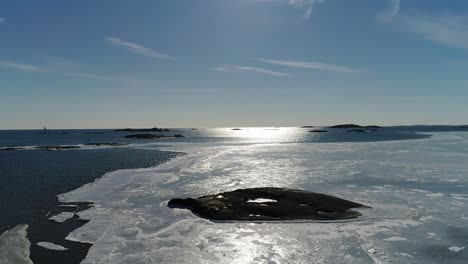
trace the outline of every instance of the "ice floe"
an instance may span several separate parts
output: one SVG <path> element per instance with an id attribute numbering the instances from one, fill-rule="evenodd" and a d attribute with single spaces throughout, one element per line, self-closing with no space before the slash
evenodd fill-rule
<path id="1" fill-rule="evenodd" d="M 73 212 L 60 212 L 62 213 L 53 216 L 49 218 L 49 220 L 54 221 L 58 223 L 62 223 L 71 218 L 73 218 L 73 217 L 75 213 Z"/>
<path id="2" fill-rule="evenodd" d="M 448 249 L 453 252 L 457 252 L 461 251 L 465 249 L 465 247 L 451 246 L 453 247 L 449 247 Z"/>
<path id="3" fill-rule="evenodd" d="M 57 251 L 64 251 L 69 249 L 64 247 L 63 246 L 48 242 L 38 242 L 37 245 L 46 249 Z"/>

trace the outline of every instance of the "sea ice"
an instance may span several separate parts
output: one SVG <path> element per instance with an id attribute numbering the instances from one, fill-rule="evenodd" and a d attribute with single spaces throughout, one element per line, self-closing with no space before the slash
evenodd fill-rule
<path id="1" fill-rule="evenodd" d="M 69 249 L 59 245 L 48 242 L 38 242 L 37 245 L 44 248 L 51 250 L 60 251 L 64 251 Z"/>
<path id="2" fill-rule="evenodd" d="M 432 138 L 417 140 L 359 143 L 250 144 L 194 143 L 171 143 L 169 150 L 181 151 L 189 154 L 153 168 L 110 172 L 94 182 L 58 197 L 63 202 L 94 202 L 96 207 L 79 213 L 91 221 L 69 234 L 66 239 L 94 244 L 83 263 L 317 263 L 406 263 L 411 256 L 411 263 L 466 263 L 463 245 L 467 244 L 468 224 L 462 213 L 468 211 L 467 204 L 452 205 L 453 199 L 461 201 L 468 193 L 455 185 L 468 184 L 468 133 L 435 133 Z M 369 205 L 372 209 L 360 210 L 363 216 L 359 221 L 328 223 L 293 222 L 287 223 L 214 223 L 200 218 L 186 210 L 170 210 L 165 204 L 174 197 L 198 197 L 208 193 L 220 193 L 237 189 L 267 186 L 293 188 L 328 194 Z M 431 254 L 431 248 L 440 245 L 459 245 L 448 249 L 454 252 L 447 261 L 443 256 Z M 457 231 L 450 231 L 449 226 L 457 227 Z M 403 247 L 408 253 L 401 253 Z M 434 239 L 427 239 L 428 234 Z"/>
<path id="3" fill-rule="evenodd" d="M 0 237 L 0 263 L 9 264 L 32 264 L 32 262 L 29 258 L 29 253 L 30 243 L 27 237 L 27 231 L 28 225 L 19 225 L 4 232 Z"/>
<path id="4" fill-rule="evenodd" d="M 62 223 L 69 219 L 73 217 L 75 213 L 73 212 L 60 212 L 62 213 L 53 216 L 48 219 L 54 221 L 58 223 Z"/>

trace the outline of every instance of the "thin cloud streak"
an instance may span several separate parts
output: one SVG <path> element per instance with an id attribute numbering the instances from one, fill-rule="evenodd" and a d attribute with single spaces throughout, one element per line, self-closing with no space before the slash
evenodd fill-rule
<path id="1" fill-rule="evenodd" d="M 115 46 L 119 46 L 124 48 L 133 53 L 144 56 L 157 59 L 168 60 L 176 60 L 176 58 L 172 56 L 162 53 L 156 51 L 136 43 L 113 37 L 108 37 L 107 40 L 111 45 Z"/>
<path id="2" fill-rule="evenodd" d="M 390 3 L 388 9 L 381 13 L 377 15 L 376 19 L 383 23 L 391 23 L 398 13 L 400 9 L 400 0 L 390 0 Z"/>
<path id="3" fill-rule="evenodd" d="M 260 61 L 272 64 L 289 67 L 302 68 L 306 68 L 318 70 L 329 71 L 333 72 L 353 74 L 362 73 L 366 72 L 365 70 L 355 69 L 345 66 L 336 65 L 317 62 L 292 61 L 279 60 L 267 59 L 263 58 L 258 60 L 260 60 Z"/>
<path id="4" fill-rule="evenodd" d="M 289 75 L 286 73 L 273 71 L 261 68 L 246 66 L 227 65 L 223 65 L 215 68 L 214 70 L 220 72 L 251 72 L 265 74 L 275 76 L 280 76 L 285 77 Z"/>
<path id="5" fill-rule="evenodd" d="M 319 3 L 323 3 L 325 1 L 323 0 L 288 0 L 288 4 L 296 8 L 304 9 L 306 10 L 302 18 L 306 20 L 309 19 L 313 12 L 315 5 Z"/>
<path id="6" fill-rule="evenodd" d="M 92 79 L 115 82 L 134 83 L 139 83 L 142 81 L 137 80 L 118 77 L 112 76 L 99 75 L 90 73 L 76 72 L 62 71 L 51 68 L 37 66 L 33 65 L 23 64 L 7 61 L 0 61 L 0 68 L 4 68 L 24 72 L 44 74 L 59 75 L 68 77 L 72 77 Z"/>
<path id="7" fill-rule="evenodd" d="M 447 46 L 459 48 L 468 49 L 468 15 L 459 15 L 449 14 L 437 15 L 425 13 L 420 11 L 409 14 L 406 14 L 401 20 L 402 23 L 405 30 L 419 35 L 424 38 L 433 42 Z"/>
<path id="8" fill-rule="evenodd" d="M 5 68 L 22 71 L 24 72 L 28 72 L 45 73 L 49 71 L 47 69 L 31 65 L 21 64 L 13 62 L 7 61 L 0 61 L 0 67 Z"/>

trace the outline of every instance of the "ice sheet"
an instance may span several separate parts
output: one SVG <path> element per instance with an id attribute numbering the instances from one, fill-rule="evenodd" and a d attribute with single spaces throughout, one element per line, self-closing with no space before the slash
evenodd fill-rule
<path id="1" fill-rule="evenodd" d="M 468 244 L 467 198 L 468 152 L 468 133 L 437 133 L 430 139 L 365 143 L 277 144 L 215 145 L 203 144 L 171 143 L 170 150 L 183 151 L 190 154 L 154 168 L 110 172 L 100 179 L 59 197 L 62 202 L 95 202 L 95 208 L 80 213 L 80 217 L 91 219 L 89 223 L 69 234 L 68 240 L 94 243 L 83 263 L 404 263 L 410 261 L 414 263 L 465 263 L 468 254 L 462 248 Z M 176 197 L 194 197 L 242 188 L 266 186 L 297 188 L 329 194 L 369 205 L 374 208 L 361 211 L 364 215 L 361 221 L 330 223 L 216 223 L 198 218 L 187 210 L 166 208 L 167 200 Z"/>

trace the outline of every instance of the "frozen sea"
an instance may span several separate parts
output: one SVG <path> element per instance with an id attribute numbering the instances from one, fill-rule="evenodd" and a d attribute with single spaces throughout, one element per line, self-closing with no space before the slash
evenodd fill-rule
<path id="1" fill-rule="evenodd" d="M 74 213 L 71 217 L 89 221 L 67 234 L 64 241 L 90 244 L 89 250 L 81 263 L 416 263 L 466 263 L 468 258 L 468 132 L 453 128 L 433 127 L 394 127 L 359 133 L 331 130 L 327 133 L 310 133 L 304 128 L 247 128 L 234 131 L 230 129 L 180 130 L 186 138 L 128 142 L 129 146 L 119 147 L 119 151 L 153 151 L 157 153 L 186 153 L 167 158 L 165 162 L 139 168 L 123 169 L 111 171 L 76 189 L 57 195 L 61 203 L 91 202 L 95 205 L 85 210 Z M 374 208 L 361 210 L 364 216 L 355 221 L 327 223 L 298 221 L 278 223 L 272 222 L 213 222 L 199 218 L 187 210 L 167 208 L 167 200 L 176 197 L 194 197 L 237 189 L 266 186 L 296 188 L 328 194 L 369 205 Z M 20 222 L 0 236 L 0 263 L 31 263 L 29 252 L 28 226 Z M 65 252 L 65 242 L 51 241 L 45 233 L 40 241 L 45 250 Z M 25 143 L 11 134 L 2 146 L 37 145 L 33 138 Z M 107 141 L 120 141 L 123 135 L 110 131 L 95 135 Z M 84 144 L 83 140 L 69 137 L 55 144 Z M 52 153 L 90 152 L 103 150 L 86 148 Z M 66 214 L 55 212 L 65 225 L 70 220 Z M 2 153 L 4 159 L 13 152 Z M 25 153 L 39 150 L 17 150 Z"/>

